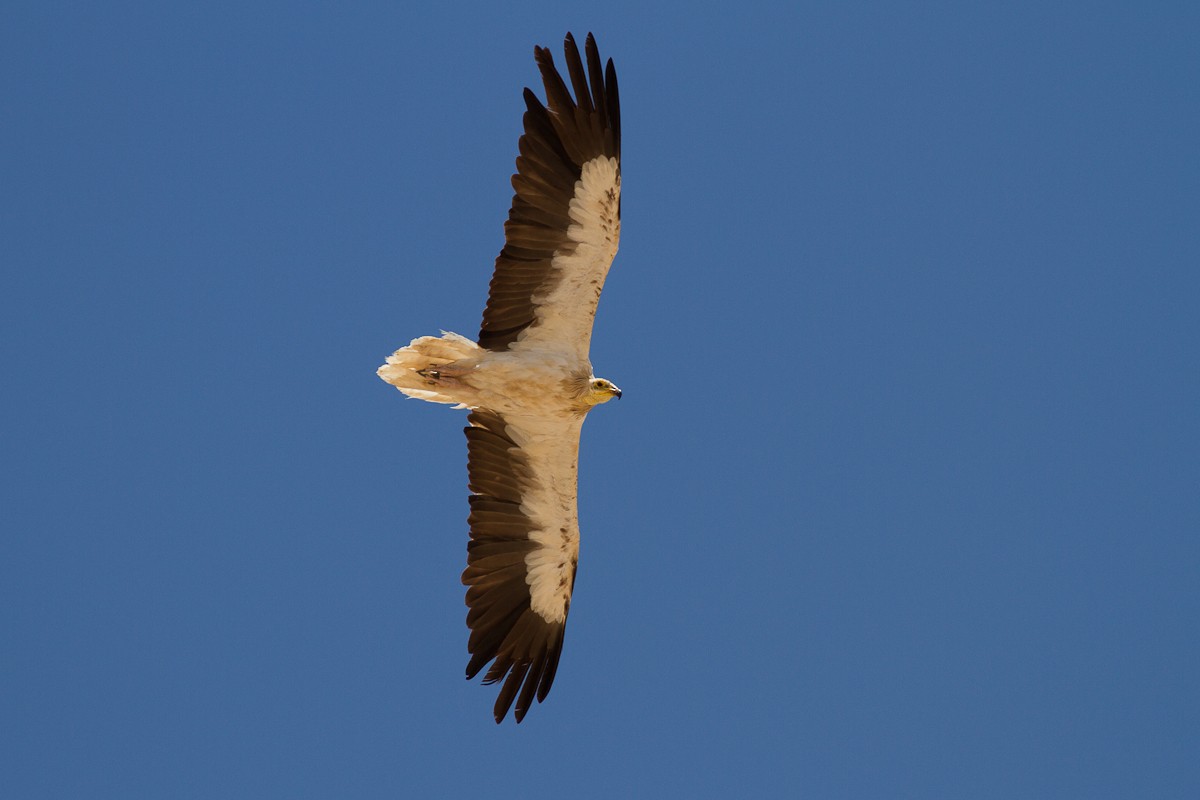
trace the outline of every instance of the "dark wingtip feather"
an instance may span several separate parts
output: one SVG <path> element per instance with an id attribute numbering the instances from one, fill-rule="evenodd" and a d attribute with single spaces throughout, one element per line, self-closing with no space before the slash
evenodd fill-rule
<path id="1" fill-rule="evenodd" d="M 564 44 L 565 60 L 575 96 L 575 104 L 587 114 L 591 114 L 594 110 L 589 86 L 580 53 L 572 35 L 567 33 Z"/>
<path id="2" fill-rule="evenodd" d="M 615 67 L 611 57 L 607 62 L 605 73 L 605 79 L 608 109 L 613 133 L 615 153 L 619 161 L 621 152 L 620 142 L 621 138 L 619 92 Z"/>

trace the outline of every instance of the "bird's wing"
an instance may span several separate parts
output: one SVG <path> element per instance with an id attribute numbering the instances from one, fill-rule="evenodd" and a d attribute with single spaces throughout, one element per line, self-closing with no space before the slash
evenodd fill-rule
<path id="1" fill-rule="evenodd" d="M 498 724 L 516 700 L 515 719 L 520 723 L 536 696 L 540 703 L 550 691 L 560 656 L 580 545 L 577 515 L 577 458 L 582 416 L 559 418 L 502 415 L 477 408 L 469 414 L 467 427 L 470 500 L 468 565 L 461 578 L 467 589 L 470 661 L 465 672 L 469 680 L 492 660 L 483 683 L 504 682 L 493 710 Z"/>
<path id="2" fill-rule="evenodd" d="M 496 262 L 478 343 L 489 350 L 521 349 L 566 350 L 581 360 L 587 360 L 594 315 L 601 290 L 617 249 L 620 230 L 620 120 L 618 86 L 611 58 L 603 72 L 595 39 L 589 34 L 585 44 L 586 71 L 573 37 L 568 33 L 565 42 L 566 65 L 574 94 L 573 100 L 547 49 L 535 47 L 535 56 L 547 94 L 548 110 L 528 88 L 523 92 L 527 107 L 513 182 L 515 193 L 505 229 L 506 242 Z"/>

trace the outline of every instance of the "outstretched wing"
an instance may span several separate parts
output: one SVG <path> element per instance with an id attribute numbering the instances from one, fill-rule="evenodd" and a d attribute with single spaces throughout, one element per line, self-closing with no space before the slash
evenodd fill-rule
<path id="1" fill-rule="evenodd" d="M 461 578 L 467 589 L 470 661 L 465 672 L 469 680 L 491 661 L 483 683 L 504 682 L 494 707 L 495 722 L 500 723 L 516 699 L 515 718 L 520 723 L 535 697 L 540 703 L 550 691 L 561 651 L 578 557 L 579 535 L 577 516 L 577 458 L 582 415 L 563 419 L 505 416 L 478 408 L 468 415 L 468 468 L 470 499 L 468 565 Z"/>
<path id="2" fill-rule="evenodd" d="M 496 262 L 478 343 L 489 350 L 519 349 L 566 350 L 582 360 L 587 360 L 594 316 L 602 286 L 617 249 L 620 229 L 620 120 L 618 86 L 611 58 L 603 72 L 596 42 L 590 33 L 586 41 L 586 72 L 573 37 L 568 33 L 565 40 L 566 65 L 574 93 L 573 99 L 548 50 L 535 46 L 535 57 L 543 79 L 549 108 L 543 106 L 531 90 L 525 89 L 524 133 L 520 138 L 516 174 L 511 178 L 515 193 L 505 230 L 506 243 Z"/>

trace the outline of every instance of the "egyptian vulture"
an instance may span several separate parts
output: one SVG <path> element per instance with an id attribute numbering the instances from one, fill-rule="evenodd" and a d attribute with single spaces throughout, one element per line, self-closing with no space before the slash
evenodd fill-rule
<path id="1" fill-rule="evenodd" d="M 540 703 L 549 693 L 560 657 L 578 559 L 577 460 L 581 427 L 588 412 L 622 393 L 612 382 L 594 376 L 589 359 L 590 338 L 599 295 L 618 246 L 620 226 L 620 122 L 617 79 L 611 58 L 603 70 L 595 40 L 589 33 L 585 47 L 586 69 L 572 35 L 565 37 L 565 59 L 574 99 L 547 49 L 535 46 L 534 55 L 545 87 L 547 107 L 526 87 L 524 127 L 512 182 L 515 191 L 505 229 L 505 244 L 496 262 L 477 343 L 453 333 L 418 338 L 389 357 L 377 374 L 408 396 L 469 409 L 467 421 L 470 541 L 464 574 L 469 629 L 467 679 L 473 678 L 490 662 L 483 683 L 503 683 L 493 710 L 497 724 L 515 702 L 515 721 L 522 721 L 535 696 Z"/>

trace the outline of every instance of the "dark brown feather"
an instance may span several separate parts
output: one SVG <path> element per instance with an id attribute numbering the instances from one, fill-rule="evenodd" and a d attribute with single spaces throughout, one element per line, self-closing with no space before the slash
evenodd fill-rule
<path id="1" fill-rule="evenodd" d="M 588 114 L 592 113 L 594 108 L 587 79 L 577 46 L 572 34 L 568 32 L 565 37 L 564 46 L 565 58 L 575 97 L 576 103 L 582 111 Z"/>

